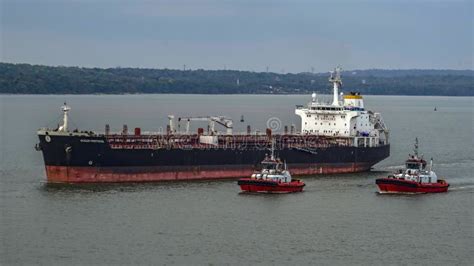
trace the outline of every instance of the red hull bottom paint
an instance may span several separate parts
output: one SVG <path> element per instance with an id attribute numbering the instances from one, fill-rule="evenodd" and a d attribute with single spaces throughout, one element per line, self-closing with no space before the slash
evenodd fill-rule
<path id="1" fill-rule="evenodd" d="M 82 167 L 60 166 L 46 166 L 47 183 L 107 183 L 130 182 L 147 182 L 168 181 L 191 180 L 206 180 L 231 179 L 250 176 L 255 170 L 253 167 L 246 165 L 219 166 L 205 167 L 183 167 L 179 168 L 169 167 Z M 293 175 L 308 175 L 325 174 L 348 173 L 368 171 L 372 165 L 368 163 L 346 163 L 348 164 L 308 165 L 291 165 L 291 170 Z"/>
<path id="2" fill-rule="evenodd" d="M 242 191 L 247 192 L 271 193 L 287 193 L 302 192 L 305 185 L 304 183 L 298 180 L 293 181 L 289 183 L 281 183 L 274 181 L 263 180 L 259 180 L 248 178 L 241 178 L 238 183 Z"/>
<path id="3" fill-rule="evenodd" d="M 447 192 L 448 188 L 449 188 L 449 184 L 444 181 L 440 180 L 441 181 L 437 183 L 427 184 L 423 184 L 411 181 L 399 181 L 396 183 L 392 183 L 393 179 L 389 179 L 383 178 L 385 179 L 377 179 L 376 183 L 381 193 L 440 193 Z"/>

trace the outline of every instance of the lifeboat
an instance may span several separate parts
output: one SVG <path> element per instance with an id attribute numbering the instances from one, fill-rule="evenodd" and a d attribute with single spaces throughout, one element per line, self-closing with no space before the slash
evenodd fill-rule
<path id="1" fill-rule="evenodd" d="M 272 145 L 272 152 L 270 157 L 268 156 L 261 162 L 262 166 L 261 170 L 254 173 L 248 178 L 242 178 L 237 181 L 242 191 L 247 192 L 270 193 L 285 193 L 302 192 L 305 185 L 303 181 L 297 179 L 293 179 L 287 168 L 286 163 L 284 163 L 279 159 L 274 156 L 273 142 Z"/>
<path id="2" fill-rule="evenodd" d="M 439 179 L 433 169 L 433 159 L 431 159 L 429 169 L 426 168 L 427 163 L 423 158 L 418 155 L 418 139 L 416 139 L 415 146 L 414 155 L 409 155 L 409 159 L 405 163 L 405 168 L 400 170 L 396 173 L 384 178 L 380 178 L 376 179 L 376 185 L 378 186 L 380 193 L 438 193 L 447 192 L 449 185 L 445 180 Z"/>

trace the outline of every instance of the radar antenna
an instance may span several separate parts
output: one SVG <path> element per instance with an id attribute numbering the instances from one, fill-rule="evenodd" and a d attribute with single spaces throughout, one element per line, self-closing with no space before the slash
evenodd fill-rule
<path id="1" fill-rule="evenodd" d="M 331 73 L 329 80 L 332 83 L 337 82 L 338 84 L 338 85 L 342 86 L 342 82 L 341 75 L 342 68 L 339 66 L 338 66 L 333 70 L 335 71 L 330 71 L 330 75 Z"/>

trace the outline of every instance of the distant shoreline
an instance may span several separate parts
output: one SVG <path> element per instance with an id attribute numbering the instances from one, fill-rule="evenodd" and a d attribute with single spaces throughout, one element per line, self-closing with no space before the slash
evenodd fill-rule
<path id="1" fill-rule="evenodd" d="M 240 96 L 238 95 L 247 96 L 306 96 L 311 95 L 306 93 L 304 94 L 246 94 L 242 93 L 226 94 L 213 94 L 191 93 L 148 93 L 126 94 L 18 94 L 0 93 L 0 96 L 136 96 L 157 95 L 161 95 L 198 96 Z M 474 98 L 474 95 L 420 95 L 384 94 L 365 94 L 364 96 L 376 96 L 399 97 L 449 97 L 458 98 L 465 97 Z M 323 95 L 329 97 L 333 96 L 329 94 L 318 94 Z"/>
<path id="2" fill-rule="evenodd" d="M 328 80 L 328 73 L 313 73 L 281 74 L 269 72 L 257 72 L 230 70 L 182 70 L 160 69 L 122 68 L 105 68 L 57 67 L 23 64 L 0 63 L 0 94 L 23 94 L 46 95 L 66 94 L 77 95 L 124 95 L 147 94 L 171 94 L 234 95 L 242 94 L 251 95 L 305 95 L 314 92 L 321 94 L 328 94 L 333 92 Z M 342 71 L 342 91 L 347 93 L 353 91 L 357 91 L 364 95 L 406 95 L 457 96 L 474 96 L 474 70 L 434 70 L 430 69 L 422 70 L 392 70 L 371 69 L 367 70 Z"/>

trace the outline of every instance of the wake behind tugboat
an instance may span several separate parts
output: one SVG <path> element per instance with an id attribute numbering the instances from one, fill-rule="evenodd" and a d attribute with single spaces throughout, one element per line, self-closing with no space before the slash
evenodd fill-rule
<path id="1" fill-rule="evenodd" d="M 431 159 L 429 169 L 426 169 L 427 163 L 423 158 L 423 156 L 419 156 L 418 151 L 418 138 L 416 138 L 414 151 L 414 155 L 409 155 L 409 159 L 405 162 L 405 169 L 401 169 L 396 173 L 385 178 L 376 179 L 376 183 L 379 189 L 380 193 L 434 193 L 447 192 L 449 185 L 445 180 L 439 179 L 433 169 L 433 159 Z"/>

